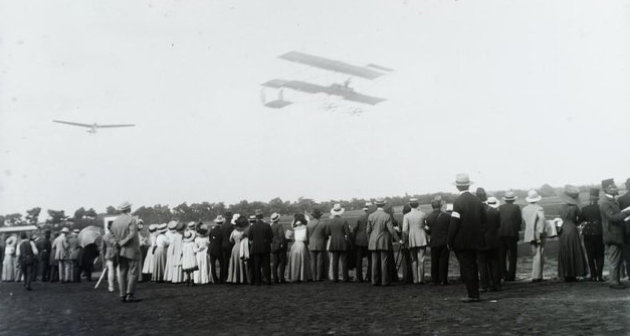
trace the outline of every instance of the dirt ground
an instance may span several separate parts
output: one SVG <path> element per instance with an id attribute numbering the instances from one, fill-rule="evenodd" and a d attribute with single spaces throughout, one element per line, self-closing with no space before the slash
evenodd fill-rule
<path id="1" fill-rule="evenodd" d="M 119 302 L 117 293 L 108 293 L 102 283 L 98 290 L 93 288 L 94 282 L 82 282 L 77 284 L 33 283 L 34 291 L 26 292 L 20 283 L 0 283 L 0 335 L 170 335 L 174 334 L 243 335 L 293 335 L 298 334 L 321 335 L 553 335 L 630 335 L 630 290 L 612 290 L 605 284 L 586 281 L 566 283 L 553 279 L 555 264 L 552 257 L 544 272 L 550 280 L 540 283 L 531 283 L 528 276 L 530 259 L 521 253 L 517 282 L 505 283 L 502 292 L 482 293 L 482 302 L 467 304 L 459 302 L 465 295 L 465 287 L 454 277 L 450 286 L 410 285 L 398 283 L 388 287 L 373 287 L 367 283 L 305 283 L 266 286 L 234 285 L 211 285 L 191 287 L 180 285 L 145 283 L 139 284 L 138 293 L 141 302 L 124 304 Z"/>

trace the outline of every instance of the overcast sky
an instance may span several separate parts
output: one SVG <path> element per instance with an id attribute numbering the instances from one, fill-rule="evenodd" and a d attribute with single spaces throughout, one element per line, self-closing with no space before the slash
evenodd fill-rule
<path id="1" fill-rule="evenodd" d="M 630 176 L 629 134 L 630 116 L 630 3 L 626 1 L 338 1 L 84 1 L 0 1 L 0 213 L 22 212 L 35 206 L 72 211 L 83 205 L 101 211 L 126 199 L 137 205 L 193 203 L 202 201 L 235 203 L 242 199 L 267 201 L 277 196 L 290 201 L 302 196 L 320 200 L 370 197 L 453 190 L 454 174 L 467 171 L 478 186 L 494 189 L 538 187 L 547 182 L 553 185 L 598 183 L 602 178 L 615 177 L 618 183 Z M 299 79 L 326 85 L 346 78 L 277 58 L 292 49 L 359 65 L 377 63 L 395 71 L 375 81 L 352 79 L 356 90 L 388 100 L 374 107 L 348 104 L 323 95 L 308 96 L 284 92 L 295 104 L 281 110 L 261 106 L 261 83 L 274 78 Z M 103 130 L 92 136 L 80 128 L 52 123 L 53 119 L 90 123 L 137 123 L 137 128 Z M 348 113 L 357 106 L 363 111 L 359 116 Z M 276 95 L 267 89 L 266 100 Z"/>

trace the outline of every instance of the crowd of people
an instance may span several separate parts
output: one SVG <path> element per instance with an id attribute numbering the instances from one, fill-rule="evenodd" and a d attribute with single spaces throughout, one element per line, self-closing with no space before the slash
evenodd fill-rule
<path id="1" fill-rule="evenodd" d="M 100 246 L 78 247 L 76 233 L 64 228 L 51 242 L 50 231 L 36 241 L 24 235 L 6 239 L 2 272 L 2 281 L 24 280 L 25 287 L 31 289 L 31 281 L 40 273 L 43 281 L 79 282 L 81 270 L 90 281 L 92 260 L 99 252 L 102 258 L 109 291 L 114 292 L 116 274 L 122 302 L 138 301 L 135 296 L 136 282 L 182 283 L 188 286 L 215 284 L 265 284 L 330 280 L 349 282 L 352 269 L 355 282 L 370 282 L 375 286 L 386 286 L 395 280 L 417 285 L 427 283 L 425 272 L 425 257 L 430 250 L 431 261 L 430 284 L 443 286 L 449 284 L 449 258 L 452 250 L 459 261 L 459 274 L 467 289 L 466 303 L 480 301 L 480 292 L 501 290 L 502 282 L 515 281 L 519 233 L 524 230 L 523 239 L 533 249 L 532 282 L 543 281 L 546 239 L 558 236 L 558 277 L 570 283 L 589 276 L 591 281 L 603 281 L 604 247 L 608 248 L 609 284 L 612 289 L 625 288 L 621 281 L 623 262 L 630 269 L 630 192 L 618 198 L 618 190 L 612 178 L 602 181 L 603 198 L 599 189 L 590 189 L 589 205 L 580 208 L 579 189 L 568 184 L 564 189 L 559 217 L 553 220 L 547 219 L 536 190 L 529 190 L 524 208 L 516 204 L 517 196 L 508 191 L 501 202 L 478 187 L 474 193 L 469 190 L 472 183 L 467 174 L 459 174 L 454 184 L 460 193 L 453 204 L 445 204 L 438 198 L 432 201 L 430 214 L 420 210 L 418 200 L 413 198 L 404 207 L 402 221 L 398 223 L 390 206 L 382 199 L 366 204 L 360 217 L 352 222 L 347 219 L 340 204 L 334 204 L 327 219 L 319 208 L 307 214 L 294 214 L 289 227 L 282 224 L 278 213 L 271 214 L 268 223 L 260 209 L 250 216 L 226 212 L 209 223 L 193 222 L 187 224 L 177 221 L 148 225 L 148 236 L 142 233 L 142 221 L 131 215 L 131 204 L 126 202 L 119 207 L 121 214 L 110 224 Z M 630 178 L 625 185 L 630 191 Z"/>

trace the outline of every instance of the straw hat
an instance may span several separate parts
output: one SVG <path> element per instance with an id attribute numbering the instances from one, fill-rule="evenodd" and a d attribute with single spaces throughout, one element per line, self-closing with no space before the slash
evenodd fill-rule
<path id="1" fill-rule="evenodd" d="M 385 199 L 381 198 L 377 198 L 375 201 L 376 206 L 381 207 L 385 205 L 386 203 Z"/>
<path id="2" fill-rule="evenodd" d="M 156 226 L 157 231 L 161 233 L 165 233 L 168 230 L 167 223 L 163 223 L 158 225 L 157 224 L 157 228 Z"/>
<path id="3" fill-rule="evenodd" d="M 221 224 L 225 222 L 225 218 L 221 215 L 218 215 L 214 220 L 215 223 L 217 223 Z"/>
<path id="4" fill-rule="evenodd" d="M 149 232 L 155 232 L 157 229 L 157 225 L 155 224 L 150 224 L 148 228 Z"/>
<path id="5" fill-rule="evenodd" d="M 130 210 L 132 205 L 131 204 L 130 202 L 126 201 L 122 203 L 118 206 L 118 209 L 119 211 Z"/>
<path id="6" fill-rule="evenodd" d="M 341 204 L 337 203 L 336 202 L 330 212 L 332 216 L 341 216 L 345 211 L 345 209 L 341 207 Z"/>
<path id="7" fill-rule="evenodd" d="M 189 242 L 194 240 L 196 236 L 196 232 L 192 230 L 187 230 L 189 231 L 184 232 L 183 237 L 183 241 L 185 242 Z"/>
<path id="8" fill-rule="evenodd" d="M 496 197 L 492 196 L 490 196 L 489 198 L 488 196 L 487 203 L 488 205 L 493 208 L 498 208 L 499 206 L 499 202 Z"/>
<path id="9" fill-rule="evenodd" d="M 177 226 L 178 226 L 178 222 L 174 220 L 173 220 L 168 223 L 167 228 L 170 230 L 176 230 Z"/>
<path id="10" fill-rule="evenodd" d="M 530 203 L 532 203 L 540 201 L 542 198 L 538 193 L 536 190 L 533 189 L 528 191 L 528 196 L 526 197 L 526 201 Z"/>
<path id="11" fill-rule="evenodd" d="M 517 197 L 515 193 L 511 190 L 506 192 L 503 198 L 506 201 L 513 201 L 517 199 Z"/>
<path id="12" fill-rule="evenodd" d="M 462 173 L 456 175 L 456 180 L 454 183 L 455 186 L 469 186 L 473 183 L 470 179 L 468 174 Z"/>
<path id="13" fill-rule="evenodd" d="M 187 227 L 190 229 L 194 229 L 197 223 L 193 221 L 192 221 L 188 223 Z"/>
<path id="14" fill-rule="evenodd" d="M 270 218 L 270 220 L 274 223 L 279 221 L 280 217 L 281 216 L 277 213 L 273 213 Z"/>

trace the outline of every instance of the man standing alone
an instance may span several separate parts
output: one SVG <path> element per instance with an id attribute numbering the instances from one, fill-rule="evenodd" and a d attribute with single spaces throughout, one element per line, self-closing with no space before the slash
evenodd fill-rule
<path id="1" fill-rule="evenodd" d="M 450 248 L 454 250 L 460 264 L 460 271 L 463 281 L 466 285 L 468 297 L 461 300 L 466 303 L 479 301 L 479 280 L 477 258 L 477 250 L 481 247 L 483 236 L 483 228 L 486 218 L 484 206 L 480 200 L 469 192 L 469 188 L 472 183 L 467 174 L 457 174 L 455 185 L 461 194 L 455 201 L 453 205 L 453 211 L 451 215 L 451 221 L 449 226 L 448 241 Z"/>
<path id="2" fill-rule="evenodd" d="M 522 216 L 520 207 L 514 203 L 517 197 L 513 191 L 508 191 L 503 198 L 505 203 L 499 206 L 498 210 L 500 219 L 499 236 L 499 269 L 501 273 L 501 277 L 507 281 L 515 281 L 517 257 L 517 244 L 522 222 Z"/>
<path id="3" fill-rule="evenodd" d="M 130 215 L 131 209 L 131 203 L 125 202 L 119 206 L 119 210 L 123 213 L 115 219 L 111 227 L 111 231 L 119 248 L 118 277 L 121 301 L 124 302 L 133 302 L 138 301 L 135 297 L 135 289 L 138 278 L 139 266 L 139 260 L 141 255 L 139 238 L 138 233 L 138 227 L 136 219 Z"/>

